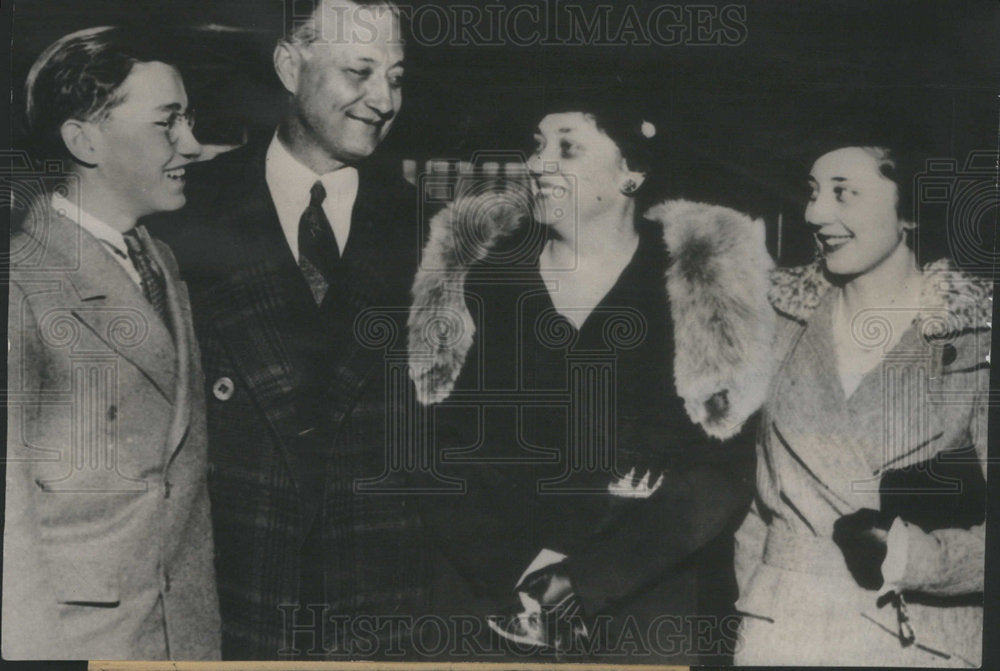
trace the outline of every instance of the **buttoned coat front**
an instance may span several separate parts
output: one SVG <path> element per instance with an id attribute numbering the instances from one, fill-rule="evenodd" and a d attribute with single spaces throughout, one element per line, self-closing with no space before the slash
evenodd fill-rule
<path id="1" fill-rule="evenodd" d="M 265 177 L 266 137 L 189 170 L 189 207 L 150 225 L 174 250 L 191 291 L 195 325 L 202 351 L 207 385 L 212 497 L 225 659 L 349 658 L 360 653 L 378 657 L 399 649 L 404 622 L 388 625 L 388 618 L 408 615 L 420 608 L 424 581 L 417 520 L 388 470 L 390 452 L 402 446 L 392 427 L 405 375 L 405 322 L 408 286 L 415 268 L 420 228 L 415 220 L 416 194 L 400 175 L 362 165 L 349 238 L 326 300 L 318 307 L 285 239 Z"/>
<path id="2" fill-rule="evenodd" d="M 906 525 L 907 557 L 899 589 L 904 592 L 916 643 L 903 646 L 894 605 L 879 602 L 878 592 L 860 587 L 847 569 L 841 551 L 831 538 L 835 520 L 860 508 L 880 509 L 880 479 L 886 471 L 930 462 L 934 457 L 961 461 L 985 472 L 991 305 L 989 284 L 956 271 L 944 260 L 924 269 L 922 298 L 913 322 L 848 398 L 840 386 L 831 334 L 831 316 L 837 293 L 817 265 L 775 272 L 771 299 L 779 314 L 777 341 L 779 363 L 762 419 L 758 450 L 757 499 L 754 511 L 737 534 L 737 566 L 741 592 L 737 607 L 744 615 L 736 664 L 870 665 L 887 666 L 977 666 L 981 655 L 984 560 L 984 526 L 923 530 L 915 524 Z M 892 341 L 882 311 L 858 314 L 852 323 L 854 336 L 872 348 Z M 963 493 L 955 481 L 938 478 L 939 486 L 919 496 L 938 497 L 942 505 Z"/>
<path id="3" fill-rule="evenodd" d="M 212 558 L 213 553 L 206 474 L 206 431 L 199 351 L 194 337 L 187 294 L 169 249 L 139 229 L 145 248 L 164 272 L 171 331 L 162 321 L 134 281 L 96 238 L 40 200 L 12 237 L 9 288 L 8 416 L 3 588 L 3 657 L 9 659 L 218 659 L 220 628 Z"/>

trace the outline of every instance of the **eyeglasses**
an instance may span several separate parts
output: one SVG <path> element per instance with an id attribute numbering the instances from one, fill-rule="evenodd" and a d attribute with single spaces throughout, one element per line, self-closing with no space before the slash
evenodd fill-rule
<path id="1" fill-rule="evenodd" d="M 155 122 L 156 125 L 165 128 L 167 137 L 172 144 L 177 144 L 180 139 L 180 134 L 181 124 L 185 124 L 188 129 L 193 131 L 195 124 L 195 112 L 192 108 L 185 112 L 172 112 L 165 121 Z"/>

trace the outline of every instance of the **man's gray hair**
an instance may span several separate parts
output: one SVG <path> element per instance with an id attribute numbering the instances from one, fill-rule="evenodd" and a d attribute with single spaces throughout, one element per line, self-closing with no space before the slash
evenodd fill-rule
<path id="1" fill-rule="evenodd" d="M 284 24 L 283 39 L 288 42 L 301 45 L 308 45 L 322 38 L 322 26 L 320 16 L 320 11 L 325 0 L 290 0 L 284 4 Z M 398 21 L 401 15 L 399 6 L 392 0 L 347 0 L 348 4 L 354 7 L 347 7 L 348 11 L 359 8 L 390 10 Z M 347 39 L 342 36 L 337 39 Z M 345 25 L 341 20 L 340 25 Z M 326 39 L 332 39 L 328 35 Z"/>

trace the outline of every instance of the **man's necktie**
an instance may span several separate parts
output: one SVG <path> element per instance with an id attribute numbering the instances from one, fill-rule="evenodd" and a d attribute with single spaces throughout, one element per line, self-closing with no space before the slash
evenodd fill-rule
<path id="1" fill-rule="evenodd" d="M 340 250 L 332 229 L 322 207 L 327 193 L 321 181 L 316 181 L 310 191 L 310 202 L 300 218 L 298 234 L 299 256 L 299 264 L 306 279 L 317 305 L 322 303 L 333 281 L 333 277 L 340 260 Z"/>
<path id="2" fill-rule="evenodd" d="M 146 251 L 134 228 L 123 235 L 128 250 L 129 256 L 141 279 L 141 287 L 144 295 L 168 329 L 172 333 L 171 323 L 167 303 L 165 282 L 162 273 Z"/>

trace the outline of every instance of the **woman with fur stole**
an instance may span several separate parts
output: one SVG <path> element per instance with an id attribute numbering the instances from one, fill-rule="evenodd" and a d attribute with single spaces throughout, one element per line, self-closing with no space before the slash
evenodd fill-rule
<path id="1" fill-rule="evenodd" d="M 636 205 L 652 168 L 650 143 L 657 129 L 617 101 L 590 99 L 549 107 L 535 130 L 535 149 L 528 162 L 530 189 L 504 189 L 462 197 L 434 217 L 415 286 L 409 324 L 411 374 L 420 403 L 429 407 L 436 473 L 452 490 L 417 497 L 441 555 L 435 583 L 435 613 L 491 626 L 491 644 L 509 652 L 550 652 L 572 658 L 684 664 L 728 661 L 736 629 L 732 534 L 747 510 L 753 491 L 753 435 L 746 422 L 765 397 L 774 317 L 766 298 L 769 267 L 762 223 L 723 208 L 681 201 L 662 202 L 647 210 Z"/>

